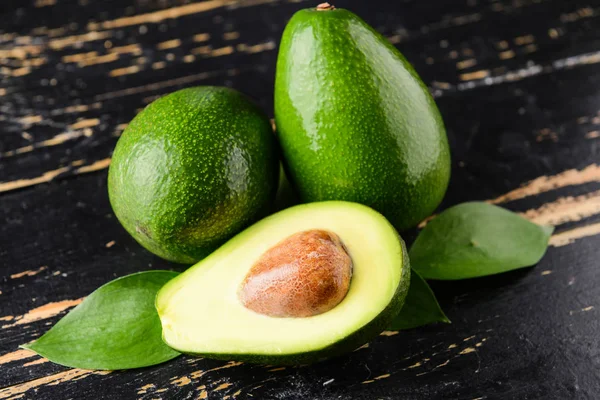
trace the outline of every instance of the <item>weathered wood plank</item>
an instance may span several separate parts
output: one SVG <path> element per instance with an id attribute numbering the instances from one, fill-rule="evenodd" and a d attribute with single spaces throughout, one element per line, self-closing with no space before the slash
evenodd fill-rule
<path id="1" fill-rule="evenodd" d="M 58 18 L 53 22 L 61 28 L 32 27 L 26 36 L 21 32 L 8 32 L 2 61 L 15 63 L 45 56 L 54 62 L 36 65 L 38 77 L 22 76 L 4 78 L 5 100 L 29 103 L 13 109 L 6 107 L 0 127 L 7 134 L 0 149 L 4 166 L 0 176 L 5 188 L 17 187 L 9 182 L 25 179 L 35 179 L 47 173 L 70 175 L 70 163 L 85 159 L 87 150 L 104 158 L 109 156 L 116 136 L 137 110 L 159 95 L 186 85 L 227 83 L 243 89 L 259 77 L 259 82 L 246 91 L 258 99 L 266 110 L 270 110 L 273 64 L 260 61 L 274 59 L 275 44 L 287 16 L 303 5 L 278 1 L 257 2 L 239 1 L 209 1 L 127 16 L 133 10 L 115 8 L 105 12 L 107 21 L 73 25 Z M 403 9 L 385 3 L 378 12 L 363 11 L 364 15 L 401 48 L 417 67 L 436 95 L 443 96 L 459 91 L 472 90 L 480 85 L 507 83 L 521 79 L 535 78 L 538 73 L 548 74 L 556 69 L 571 69 L 597 62 L 593 40 L 597 21 L 594 10 L 575 4 L 565 8 L 547 7 L 547 2 L 527 1 L 516 4 L 473 2 L 431 12 L 430 7 L 413 7 L 414 20 L 407 20 Z M 509 32 L 483 29 L 488 23 L 499 19 L 526 26 L 531 32 Z M 248 12 L 266 7 L 276 21 L 280 17 L 276 32 L 252 22 L 262 15 Z M 98 6 L 92 3 L 76 8 L 85 17 L 91 18 Z M 574 46 L 565 27 L 575 24 L 578 29 L 577 36 L 584 36 Z M 518 49 L 535 43 L 539 48 L 540 57 Z M 543 12 L 546 17 L 543 26 L 526 23 Z M 74 129 L 79 120 L 98 120 L 96 125 Z M 509 61 L 497 56 L 498 52 L 514 51 L 516 55 Z M 557 81 L 553 76 L 534 84 L 540 88 Z M 456 41 L 446 35 L 449 30 L 465 40 Z M 560 79 L 577 79 L 581 74 L 576 71 Z M 596 109 L 577 117 L 593 119 Z M 545 28 L 546 24 L 562 26 L 560 32 Z M 222 71 L 223 64 L 246 66 Z M 112 70 L 123 79 L 115 83 L 110 77 Z M 17 83 L 20 89 L 10 96 L 12 83 Z M 230 21 L 225 24 L 223 15 L 215 11 L 226 12 Z M 536 126 L 544 139 L 543 132 L 551 127 Z M 95 84 L 96 76 L 103 76 L 101 85 Z M 64 79 L 69 74 L 77 74 L 77 79 Z M 493 91 L 476 96 L 495 96 Z M 215 50 L 219 58 L 211 63 Z M 40 166 L 40 159 L 52 160 Z M 46 100 L 37 102 L 30 100 L 40 97 Z M 163 80 L 167 73 L 176 77 Z M 115 101 L 126 95 L 128 101 Z M 364 6 L 356 4 L 359 13 Z M 137 70 L 132 74 L 120 74 Z"/>
<path id="2" fill-rule="evenodd" d="M 278 368 L 181 357 L 169 364 L 137 371 L 103 373 L 66 369 L 17 347 L 36 338 L 90 292 L 115 277 L 150 268 L 183 269 L 152 256 L 133 241 L 113 217 L 106 194 L 106 171 L 116 139 L 136 112 L 158 96 L 182 87 L 201 84 L 228 85 L 246 92 L 267 111 L 272 110 L 272 91 L 277 42 L 285 23 L 294 11 L 312 4 L 305 1 L 267 0 L 211 0 L 200 2 L 116 2 L 37 0 L 25 3 L 8 0 L 0 5 L 0 370 L 0 398 L 178 398 L 433 398 L 593 398 L 600 390 L 598 344 L 600 286 L 596 265 L 600 237 L 599 162 L 600 112 L 598 108 L 600 1 L 502 0 L 367 2 L 347 0 L 342 6 L 355 10 L 400 48 L 424 78 L 437 99 L 448 128 L 454 159 L 452 185 L 443 206 L 474 199 L 487 200 L 513 209 L 538 222 L 558 225 L 548 255 L 536 268 L 487 279 L 433 285 L 453 323 L 402 332 L 385 332 L 379 339 L 349 355 L 314 366 Z"/>

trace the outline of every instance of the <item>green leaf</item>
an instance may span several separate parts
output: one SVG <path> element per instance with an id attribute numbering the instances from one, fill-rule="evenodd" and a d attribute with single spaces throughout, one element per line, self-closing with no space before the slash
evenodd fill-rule
<path id="1" fill-rule="evenodd" d="M 389 328 L 391 330 L 405 330 L 437 322 L 451 323 L 442 310 L 433 292 L 427 283 L 416 271 L 411 270 L 411 280 L 405 303 L 400 313 L 394 320 Z"/>
<path id="2" fill-rule="evenodd" d="M 448 209 L 435 218 L 421 231 L 409 252 L 411 264 L 425 279 L 456 280 L 492 275 L 536 264 L 543 256 L 547 248 L 549 239 L 553 231 L 553 227 L 541 226 L 533 223 L 512 212 L 496 206 L 481 202 L 471 202 L 458 205 Z"/>
<path id="3" fill-rule="evenodd" d="M 32 350 L 58 364 L 74 368 L 111 370 L 138 368 L 161 363 L 180 355 L 162 342 L 162 327 L 154 303 L 157 292 L 166 283 L 179 274 L 169 271 L 147 271 L 126 276 L 107 283 L 95 291 L 40 338 L 34 342 L 20 347 Z"/>

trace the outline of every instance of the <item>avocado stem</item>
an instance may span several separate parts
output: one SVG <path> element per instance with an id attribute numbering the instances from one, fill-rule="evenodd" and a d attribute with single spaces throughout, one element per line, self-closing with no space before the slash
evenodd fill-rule
<path id="1" fill-rule="evenodd" d="M 327 2 L 319 4 L 316 8 L 316 10 L 321 11 L 335 10 L 335 7 Z"/>

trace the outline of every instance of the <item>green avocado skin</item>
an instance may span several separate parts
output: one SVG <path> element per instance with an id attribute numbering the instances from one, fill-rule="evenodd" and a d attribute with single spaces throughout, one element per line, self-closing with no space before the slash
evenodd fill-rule
<path id="1" fill-rule="evenodd" d="M 369 342 L 374 339 L 389 326 L 400 312 L 404 303 L 410 284 L 410 273 L 411 269 L 405 242 L 400 238 L 403 262 L 400 282 L 389 304 L 376 317 L 363 327 L 337 342 L 320 350 L 296 354 L 280 355 L 275 354 L 271 355 L 246 354 L 242 355 L 234 354 L 201 354 L 187 353 L 187 354 L 228 361 L 240 361 L 259 364 L 278 365 L 293 365 L 310 364 L 346 354 Z"/>
<path id="2" fill-rule="evenodd" d="M 450 179 L 450 153 L 442 118 L 431 95 L 412 67 L 396 48 L 355 14 L 343 9 L 321 11 L 306 8 L 295 14 L 284 31 L 278 58 L 275 88 L 275 117 L 288 175 L 303 201 L 345 200 L 365 204 L 382 213 L 400 232 L 412 227 L 431 214 L 443 199 Z"/>
<path id="3" fill-rule="evenodd" d="M 114 151 L 108 177 L 108 188 L 111 205 L 117 217 L 126 230 L 145 248 L 166 260 L 188 264 L 201 260 L 234 235 L 269 212 L 275 196 L 279 174 L 279 164 L 275 141 L 269 120 L 263 112 L 241 93 L 228 88 L 212 87 L 195 87 L 177 91 L 153 102 L 133 119 L 120 138 Z"/>

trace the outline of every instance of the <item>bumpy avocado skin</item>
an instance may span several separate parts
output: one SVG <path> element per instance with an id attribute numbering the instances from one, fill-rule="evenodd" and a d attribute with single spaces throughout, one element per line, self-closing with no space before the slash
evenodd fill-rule
<path id="1" fill-rule="evenodd" d="M 413 226 L 432 213 L 442 200 L 450 179 L 450 152 L 442 119 L 433 99 L 413 68 L 388 41 L 353 13 L 343 9 L 325 10 L 306 9 L 296 13 L 288 24 L 283 35 L 278 59 L 275 89 L 275 116 L 288 175 L 304 201 L 343 200 L 357 202 L 373 207 L 387 217 L 398 230 L 402 231 Z"/>
<path id="2" fill-rule="evenodd" d="M 358 330 L 350 333 L 347 337 L 327 347 L 314 351 L 295 354 L 278 355 L 244 354 L 198 354 L 186 352 L 187 354 L 229 361 L 240 361 L 259 364 L 278 365 L 294 365 L 309 364 L 322 361 L 348 353 L 376 338 L 382 332 L 387 328 L 401 311 L 410 285 L 410 263 L 405 243 L 402 238 L 399 238 L 402 248 L 402 257 L 403 261 L 400 282 L 392 298 L 386 308 L 367 324 Z M 365 302 L 370 300 L 365 298 Z"/>
<path id="3" fill-rule="evenodd" d="M 189 264 L 199 261 L 237 233 L 266 214 L 274 201 L 279 173 L 279 164 L 275 142 L 269 120 L 263 112 L 242 94 L 231 89 L 215 87 L 196 87 L 177 91 L 153 102 L 132 120 L 117 143 L 109 170 L 108 185 L 110 202 L 117 217 L 126 230 L 146 249 L 167 260 Z"/>

